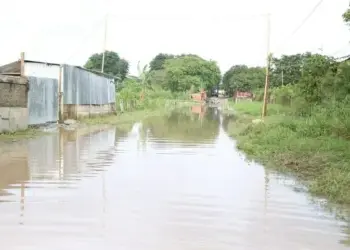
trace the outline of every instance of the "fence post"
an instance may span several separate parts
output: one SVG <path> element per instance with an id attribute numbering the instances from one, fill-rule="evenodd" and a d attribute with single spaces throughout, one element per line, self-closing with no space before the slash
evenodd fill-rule
<path id="1" fill-rule="evenodd" d="M 24 71 L 25 56 L 25 53 L 23 52 L 21 52 L 20 57 L 21 55 L 20 64 L 20 76 L 23 77 L 25 72 Z"/>
<path id="2" fill-rule="evenodd" d="M 59 123 L 63 123 L 63 111 L 62 98 L 63 94 L 62 89 L 62 65 L 60 65 L 59 68 L 58 85 L 58 105 L 59 119 Z"/>

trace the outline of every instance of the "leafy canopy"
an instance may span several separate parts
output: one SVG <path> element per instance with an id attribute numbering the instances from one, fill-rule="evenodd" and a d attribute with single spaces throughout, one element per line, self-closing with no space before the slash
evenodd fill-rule
<path id="1" fill-rule="evenodd" d="M 208 61 L 203 59 L 198 56 L 194 55 L 181 55 L 181 56 L 166 60 L 164 66 L 164 74 L 165 74 L 163 86 L 167 89 L 171 90 L 172 92 L 187 91 L 191 89 L 197 91 L 202 88 L 209 90 L 216 86 L 220 82 L 221 76 L 220 70 L 216 62 L 212 61 Z"/>
<path id="2" fill-rule="evenodd" d="M 265 72 L 264 68 L 258 67 L 249 67 L 245 65 L 234 65 L 224 74 L 223 79 L 223 87 L 228 94 L 231 95 L 236 91 L 252 91 L 258 88 L 263 88 L 265 81 Z"/>
<path id="3" fill-rule="evenodd" d="M 111 51 L 107 51 L 105 52 L 105 56 L 104 73 L 106 73 L 121 78 L 121 80 L 124 80 L 129 71 L 129 62 L 124 59 L 120 58 L 118 54 L 115 52 Z M 102 66 L 102 63 L 103 53 L 96 53 L 92 55 L 91 55 L 84 66 L 87 69 L 98 71 L 100 71 Z"/>
<path id="4" fill-rule="evenodd" d="M 164 69 L 164 64 L 167 59 L 171 59 L 175 57 L 174 55 L 169 54 L 159 53 L 156 57 L 151 60 L 149 67 L 150 65 L 150 70 L 152 71 L 156 70 L 160 70 Z"/>

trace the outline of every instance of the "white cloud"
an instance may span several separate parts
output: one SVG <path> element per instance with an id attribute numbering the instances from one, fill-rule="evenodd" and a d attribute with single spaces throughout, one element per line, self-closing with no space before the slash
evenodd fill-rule
<path id="1" fill-rule="evenodd" d="M 8 39 L 0 39 L 0 65 L 18 59 L 20 51 L 24 50 L 28 59 L 70 63 L 83 65 L 90 54 L 103 51 L 104 18 L 107 9 L 110 14 L 108 29 L 107 49 L 114 50 L 131 62 L 131 70 L 135 75 L 137 62 L 148 63 L 158 52 L 173 53 L 194 53 L 217 61 L 224 71 L 233 64 L 264 65 L 266 55 L 266 18 L 258 15 L 271 12 L 271 52 L 294 53 L 308 50 L 315 51 L 322 46 L 325 54 L 334 53 L 346 44 L 350 37 L 350 30 L 343 24 L 341 16 L 348 6 L 348 0 L 325 0 L 315 13 L 299 31 L 289 40 L 289 36 L 316 4 L 318 0 L 307 1 L 303 0 L 288 1 L 284 0 L 214 0 L 178 0 L 174 1 L 154 0 L 145 1 L 141 0 L 118 1 L 108 0 L 103 1 L 93 0 L 62 0 L 58 2 L 39 0 L 16 0 L 2 3 L 2 13 L 0 17 L 1 29 Z M 350 53 L 345 47 L 345 54 Z"/>

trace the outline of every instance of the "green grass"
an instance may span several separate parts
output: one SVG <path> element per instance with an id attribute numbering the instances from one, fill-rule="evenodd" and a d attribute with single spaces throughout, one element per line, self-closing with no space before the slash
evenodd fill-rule
<path id="1" fill-rule="evenodd" d="M 90 118 L 85 118 L 79 119 L 79 122 L 88 125 L 117 125 L 134 123 L 150 116 L 154 116 L 163 114 L 175 108 L 188 107 L 197 103 L 193 101 L 189 100 L 176 100 L 160 98 L 156 98 L 152 99 L 146 99 L 146 102 L 139 106 L 134 109 L 128 110 L 121 112 L 119 110 L 117 115 L 102 116 L 98 116 Z M 0 133 L 0 141 L 15 141 L 23 139 L 28 139 L 47 134 L 47 132 L 44 132 L 39 129 L 35 128 L 29 128 L 25 130 L 20 130 L 13 132 Z"/>
<path id="2" fill-rule="evenodd" d="M 10 132 L 0 133 L 0 141 L 16 141 L 22 139 L 29 139 L 42 135 L 46 134 L 46 133 L 37 129 L 33 128 L 29 128 L 25 130 L 19 130 L 14 132 Z"/>
<path id="3" fill-rule="evenodd" d="M 244 114 L 259 117 L 257 116 L 261 116 L 263 104 L 260 102 L 256 102 L 244 101 L 236 103 L 232 102 L 234 101 L 229 101 L 229 107 L 239 114 Z M 285 114 L 288 113 L 289 109 L 280 105 L 276 104 L 269 104 L 268 107 L 267 111 L 269 115 Z"/>
<path id="4" fill-rule="evenodd" d="M 350 154 L 348 153 L 350 148 L 350 141 L 335 131 L 339 124 L 334 125 L 334 121 L 327 119 L 329 114 L 323 113 L 318 113 L 306 118 L 292 115 L 289 109 L 278 105 L 268 105 L 268 111 L 270 115 L 266 117 L 262 123 L 254 124 L 252 120 L 260 117 L 260 103 L 241 103 L 233 106 L 238 115 L 236 119 L 228 125 L 228 132 L 238 140 L 238 148 L 247 153 L 247 155 L 259 161 L 267 166 L 276 168 L 281 171 L 287 171 L 292 173 L 297 176 L 307 184 L 310 192 L 316 195 L 323 196 L 334 202 L 350 204 Z"/>
<path id="5" fill-rule="evenodd" d="M 168 100 L 163 102 L 162 101 L 162 105 L 156 105 L 149 108 L 137 109 L 129 111 L 119 112 L 115 115 L 102 116 L 98 116 L 90 118 L 85 118 L 78 120 L 82 123 L 90 125 L 104 124 L 109 125 L 115 125 L 126 124 L 136 122 L 144 119 L 151 116 L 158 116 L 167 113 L 171 110 L 190 106 L 195 104 L 195 102 L 189 101 Z"/>
<path id="6" fill-rule="evenodd" d="M 115 115 L 102 116 L 98 116 L 90 118 L 83 118 L 79 120 L 82 123 L 89 125 L 96 125 L 100 124 L 111 125 L 116 125 L 132 123 L 136 122 L 145 118 L 149 116 L 152 116 L 157 114 L 161 114 L 164 110 L 137 110 L 128 112 L 120 113 L 119 113 Z"/>
<path id="7" fill-rule="evenodd" d="M 153 98 L 149 97 L 142 101 L 140 100 L 135 100 L 127 102 L 125 101 L 123 102 L 123 106 L 124 112 L 143 111 L 145 111 L 154 110 L 171 108 L 181 106 L 189 106 L 191 105 L 198 104 L 197 102 L 190 100 L 173 99 L 157 98 Z M 121 101 L 119 100 L 116 105 L 117 111 L 120 112 L 121 110 Z"/>

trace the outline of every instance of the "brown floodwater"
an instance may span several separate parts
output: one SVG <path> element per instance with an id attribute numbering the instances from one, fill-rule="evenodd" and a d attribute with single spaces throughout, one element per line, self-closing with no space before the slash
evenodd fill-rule
<path id="1" fill-rule="evenodd" d="M 260 165 L 247 161 L 235 147 L 235 142 L 227 135 L 225 127 L 231 118 L 222 118 L 216 110 L 194 109 L 192 113 L 172 112 L 165 116 L 152 117 L 142 122 L 115 128 L 93 129 L 86 131 L 62 131 L 31 140 L 1 145 L 0 164 L 0 229 L 1 249 L 8 250 L 116 250 L 192 250 L 203 249 L 212 250 L 241 249 L 250 250 L 328 250 L 349 249 L 349 226 L 346 215 L 340 220 L 337 215 L 343 211 L 326 205 L 322 200 L 310 197 L 294 179 L 265 169 Z"/>

